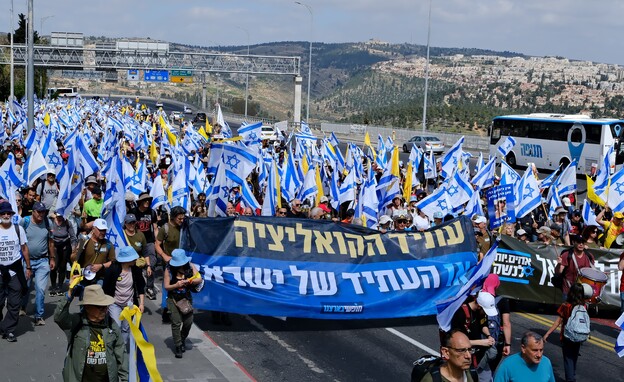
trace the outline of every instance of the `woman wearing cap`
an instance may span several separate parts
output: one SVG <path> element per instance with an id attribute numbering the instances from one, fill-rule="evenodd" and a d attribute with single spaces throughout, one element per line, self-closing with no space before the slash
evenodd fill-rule
<path id="1" fill-rule="evenodd" d="M 120 249 L 116 259 L 106 271 L 104 276 L 103 287 L 105 294 L 114 298 L 114 302 L 108 306 L 109 314 L 121 329 L 124 340 L 127 345 L 129 334 L 129 326 L 127 321 L 121 322 L 119 318 L 122 310 L 130 303 L 138 306 L 141 312 L 144 312 L 145 281 L 143 277 L 141 268 L 137 267 L 135 263 L 139 256 L 135 249 L 131 245 Z"/>
<path id="2" fill-rule="evenodd" d="M 54 314 L 54 320 L 65 333 L 68 340 L 68 346 L 63 371 L 63 380 L 67 382 L 92 381 L 128 381 L 128 358 L 120 329 L 118 325 L 108 317 L 108 306 L 114 303 L 114 299 L 103 292 L 101 286 L 96 284 L 85 287 L 82 293 L 82 301 L 78 304 L 83 306 L 81 313 L 69 314 L 69 307 L 74 295 L 79 295 L 78 291 L 69 290 L 66 298 L 60 298 Z"/>
<path id="3" fill-rule="evenodd" d="M 181 249 L 175 249 L 164 273 L 164 279 L 163 284 L 168 293 L 166 302 L 170 313 L 172 333 L 175 349 L 175 358 L 182 358 L 182 353 L 186 351 L 185 342 L 193 322 L 193 313 L 192 306 L 189 312 L 183 312 L 185 305 L 192 305 L 192 297 L 191 292 L 194 287 L 201 283 L 202 278 L 192 278 L 198 271 L 191 262 L 191 258 L 186 256 L 185 250 Z"/>
<path id="4" fill-rule="evenodd" d="M 569 293 L 565 302 L 557 310 L 558 316 L 543 338 L 546 343 L 550 334 L 561 325 L 560 335 L 560 339 L 563 356 L 564 369 L 566 381 L 576 381 L 576 367 L 580 349 L 582 342 L 573 342 L 564 336 L 565 327 L 575 306 L 580 305 L 585 306 L 585 297 L 584 284 L 576 283 L 570 288 Z M 591 297 L 591 286 L 588 292 Z"/>

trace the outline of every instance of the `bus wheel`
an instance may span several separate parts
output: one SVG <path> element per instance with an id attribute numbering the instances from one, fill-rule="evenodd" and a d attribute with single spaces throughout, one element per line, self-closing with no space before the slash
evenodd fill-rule
<path id="1" fill-rule="evenodd" d="M 403 151 L 404 153 L 408 153 L 407 145 L 404 144 L 402 148 L 403 148 Z"/>
<path id="2" fill-rule="evenodd" d="M 570 160 L 566 158 L 562 158 L 559 163 L 561 170 L 563 170 L 570 164 Z"/>
<path id="3" fill-rule="evenodd" d="M 516 154 L 510 153 L 505 157 L 506 162 L 510 167 L 515 168 L 517 167 L 517 163 L 515 155 Z"/>

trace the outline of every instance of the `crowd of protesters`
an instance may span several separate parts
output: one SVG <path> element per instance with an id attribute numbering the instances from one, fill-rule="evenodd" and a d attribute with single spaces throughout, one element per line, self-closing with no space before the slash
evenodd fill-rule
<path id="1" fill-rule="evenodd" d="M 46 325 L 42 308 L 46 297 L 61 297 L 55 318 L 73 342 L 75 335 L 86 335 L 75 328 L 80 322 L 100 330 L 109 323 L 95 313 L 106 308 L 116 324 L 118 336 L 113 342 L 128 343 L 128 326 L 118 320 L 120 311 L 131 301 L 143 311 L 144 298 L 155 300 L 160 292 L 154 278 L 162 277 L 168 295 L 163 319 L 171 322 L 176 357 L 182 357 L 193 316 L 191 292 L 198 286 L 197 270 L 179 247 L 181 226 L 186 216 L 209 217 L 206 193 L 191 194 L 189 210 L 179 207 L 153 209 L 150 192 L 124 194 L 127 213 L 123 220 L 123 232 L 129 245 L 116 251 L 106 235 L 110 227 L 102 216 L 103 194 L 107 187 L 107 179 L 99 172 L 86 177 L 79 203 L 67 217 L 54 209 L 59 195 L 59 184 L 54 171 L 49 171 L 15 195 L 15 207 L 6 200 L 0 201 L 1 233 L 14 245 L 3 255 L 0 303 L 7 313 L 1 318 L 0 329 L 4 338 L 11 342 L 17 341 L 15 330 L 18 318 L 31 312 L 35 326 Z M 481 201 L 482 214 L 471 215 L 480 259 L 485 255 L 498 235 L 506 235 L 528 243 L 539 242 L 551 245 L 570 246 L 573 254 L 584 255 L 587 248 L 611 248 L 624 244 L 617 239 L 624 230 L 622 213 L 600 208 L 594 222 L 585 222 L 572 193 L 562 198 L 559 207 L 550 215 L 547 201 L 514 223 L 505 223 L 496 231 L 489 230 L 486 194 L 483 189 Z M 466 302 L 467 309 L 459 310 L 458 327 L 469 338 L 450 336 L 445 343 L 446 353 L 453 352 L 453 340 L 462 342 L 462 356 L 474 353 L 471 346 L 498 349 L 498 353 L 481 365 L 482 370 L 493 372 L 503 355 L 508 356 L 511 336 L 508 306 L 501 309 L 493 288 Z M 382 232 L 426 231 L 458 216 L 437 211 L 428 216 L 417 205 L 434 191 L 437 181 L 430 180 L 411 189 L 406 198 L 400 193 L 386 206 L 380 206 L 377 223 L 372 227 Z M 319 198 L 280 200 L 272 216 L 280 218 L 323 219 L 345 224 L 363 224 L 350 203 L 335 204 L 325 191 Z M 76 294 L 71 285 L 79 275 L 70 271 L 74 263 L 93 274 L 92 285 L 84 288 L 85 315 L 72 319 L 67 311 L 69 304 Z M 231 187 L 225 212 L 227 216 L 252 216 L 261 214 L 259 209 L 252 208 L 243 201 L 240 184 Z M 83 376 L 124 373 L 123 356 L 106 353 L 109 361 L 116 359 L 119 364 L 114 370 L 78 362 L 68 372 Z M 174 180 L 168 177 L 173 155 L 165 150 L 157 162 L 147 167 L 150 183 L 160 176 L 166 191 Z M 17 169 L 29 158 L 22 139 L 7 139 L 0 154 L 0 166 L 12 152 Z M 583 263 L 573 264 L 563 255 L 558 259 L 559 269 L 570 268 L 563 288 L 564 298 L 576 281 L 575 272 L 594 261 L 592 257 L 581 258 Z M 481 324 L 483 316 L 507 315 L 495 340 Z M 151 155 L 145 150 L 136 150 L 132 142 L 124 140 L 122 152 L 132 165 Z M 209 163 L 211 144 L 208 139 L 203 146 L 189 153 L 189 161 Z M 274 143 L 265 141 L 261 144 L 283 163 L 287 137 Z M 257 200 L 263 199 L 257 172 L 252 172 L 247 181 Z M 155 114 L 137 112 L 133 117 L 154 124 L 158 137 L 163 136 Z M 543 350 L 543 339 L 535 334 L 528 334 L 522 344 L 523 350 L 540 345 Z M 365 162 L 364 171 L 374 171 L 378 180 L 383 174 L 377 163 Z M 213 317 L 216 323 L 231 324 L 228 315 L 216 312 Z M 55 143 L 64 160 L 69 159 L 61 139 Z M 401 166 L 401 191 L 406 180 L 407 167 Z M 34 305 L 30 308 L 28 290 L 35 287 Z M 78 349 L 75 357 L 82 357 L 90 349 Z M 469 330 L 462 324 L 469 321 L 478 326 Z M 343 179 L 345 175 L 334 171 L 334 175 Z M 619 261 L 620 269 L 624 268 L 624 257 Z M 101 344 L 93 344 L 92 352 Z M 475 331 L 479 337 L 471 338 Z"/>

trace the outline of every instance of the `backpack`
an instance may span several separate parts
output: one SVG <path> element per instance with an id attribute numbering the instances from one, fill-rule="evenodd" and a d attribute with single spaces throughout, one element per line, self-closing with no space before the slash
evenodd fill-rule
<path id="1" fill-rule="evenodd" d="M 411 382 L 420 382 L 427 374 L 431 375 L 433 382 L 441 382 L 442 378 L 440 371 L 440 366 L 444 363 L 441 357 L 430 355 L 423 355 L 418 360 L 414 361 L 411 376 Z M 469 371 L 472 377 L 473 381 L 478 381 L 478 376 L 476 370 L 471 367 Z"/>
<path id="2" fill-rule="evenodd" d="M 590 318 L 584 305 L 575 305 L 565 326 L 564 333 L 564 337 L 573 342 L 583 342 L 588 339 L 590 332 Z"/>

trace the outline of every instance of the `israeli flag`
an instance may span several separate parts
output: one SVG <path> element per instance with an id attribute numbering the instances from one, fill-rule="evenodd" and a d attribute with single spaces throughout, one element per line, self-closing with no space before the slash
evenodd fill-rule
<path id="1" fill-rule="evenodd" d="M 505 140 L 499 145 L 498 150 L 498 151 L 504 159 L 516 144 L 516 140 L 512 137 L 511 136 L 507 136 Z"/>
<path id="2" fill-rule="evenodd" d="M 582 213 L 582 217 L 587 227 L 589 225 L 594 225 L 598 227 L 598 228 L 602 230 L 603 228 L 601 225 L 596 222 L 596 215 L 594 211 L 591 207 L 591 203 L 586 199 L 585 198 L 583 202 Z"/>
<path id="3" fill-rule="evenodd" d="M 518 219 L 525 216 L 541 204 L 541 196 L 537 182 L 531 167 L 528 167 L 519 183 L 515 196 L 516 196 L 516 218 Z"/>
<path id="4" fill-rule="evenodd" d="M 475 268 L 473 270 L 470 278 L 467 283 L 463 285 L 457 295 L 445 301 L 435 304 L 438 312 L 436 318 L 438 322 L 440 329 L 444 331 L 449 331 L 451 328 L 451 324 L 452 318 L 455 313 L 461 306 L 471 292 L 482 286 L 484 280 L 490 273 L 491 268 L 497 254 L 498 241 L 494 241 L 490 249 L 481 261 L 477 263 Z"/>
<path id="5" fill-rule="evenodd" d="M 566 195 L 574 192 L 577 188 L 576 176 L 577 168 L 577 163 L 575 158 L 563 171 L 557 180 L 555 185 L 560 195 Z M 618 209 L 614 211 L 619 211 Z"/>
<path id="6" fill-rule="evenodd" d="M 614 211 L 624 211 L 624 167 L 612 176 L 610 185 L 608 189 L 608 193 L 609 197 L 607 201 L 608 206 Z"/>
<path id="7" fill-rule="evenodd" d="M 473 178 L 471 182 L 479 188 L 482 189 L 490 187 L 494 184 L 495 169 L 496 160 L 491 156 L 488 162 L 485 166 L 484 165 L 481 169 Z"/>
<path id="8" fill-rule="evenodd" d="M 238 130 L 238 135 L 242 137 L 245 142 L 259 142 L 261 139 L 262 123 L 261 121 L 253 124 L 248 124 L 241 126 Z"/>
<path id="9" fill-rule="evenodd" d="M 156 209 L 162 205 L 166 205 L 167 201 L 167 197 L 165 193 L 164 187 L 160 171 L 158 171 L 155 178 L 153 182 L 152 188 L 150 192 L 150 196 L 152 199 L 152 203 L 151 208 Z"/>
<path id="10" fill-rule="evenodd" d="M 600 169 L 598 171 L 594 185 L 594 190 L 597 196 L 601 197 L 605 192 L 607 188 L 609 183 L 610 167 L 610 158 L 613 154 L 613 146 L 611 146 L 603 158 Z M 603 200 L 607 198 L 604 196 Z"/>
<path id="11" fill-rule="evenodd" d="M 463 135 L 444 155 L 441 160 L 442 166 L 441 173 L 444 178 L 448 178 L 452 173 L 454 168 L 458 168 L 460 162 L 462 157 L 462 146 L 465 138 Z"/>
<path id="12" fill-rule="evenodd" d="M 620 358 L 624 356 L 624 312 L 615 322 L 616 325 L 620 328 L 620 332 L 617 338 L 614 348 L 615 352 L 617 353 Z"/>

